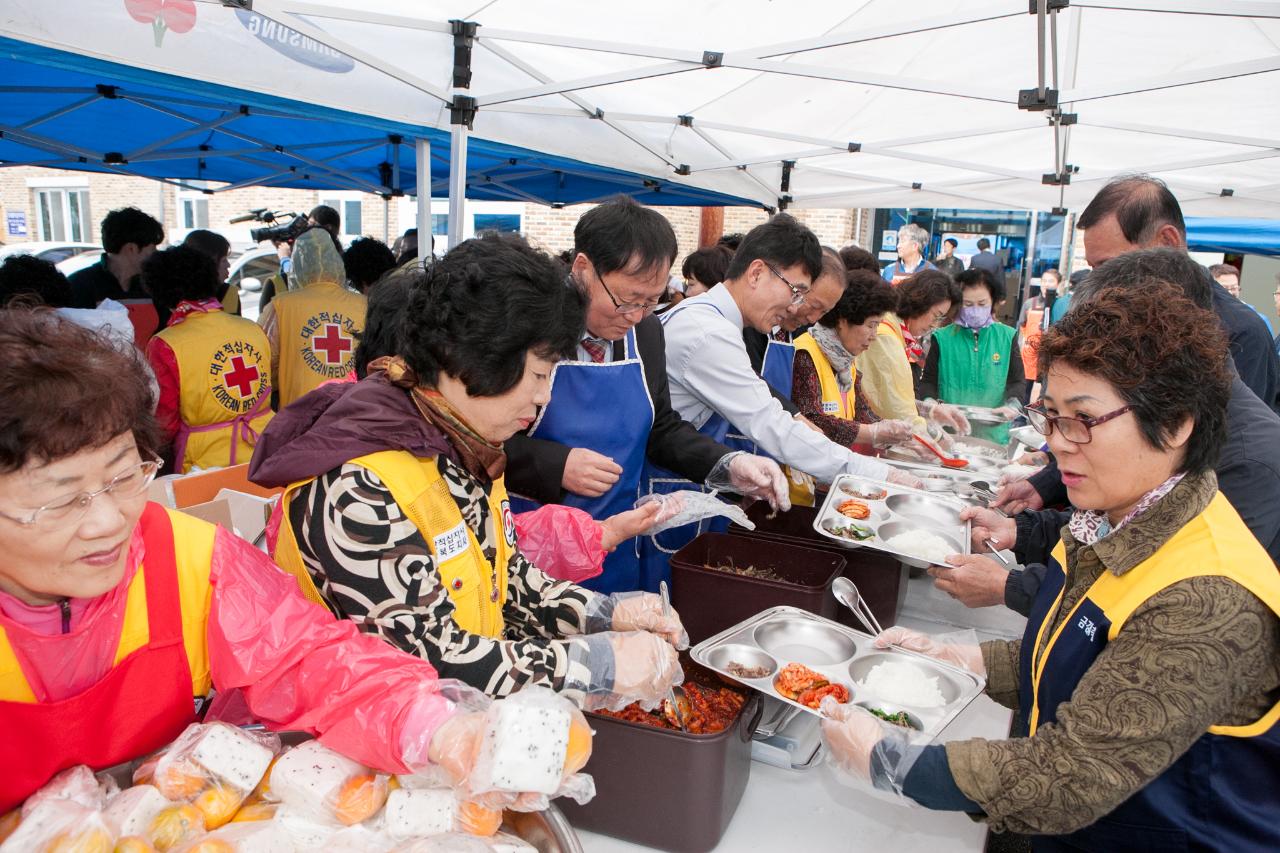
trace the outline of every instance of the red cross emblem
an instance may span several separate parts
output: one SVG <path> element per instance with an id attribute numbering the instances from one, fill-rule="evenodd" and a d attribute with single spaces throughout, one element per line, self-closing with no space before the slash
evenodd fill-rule
<path id="1" fill-rule="evenodd" d="M 232 369 L 223 374 L 223 380 L 228 390 L 234 390 L 241 400 L 251 398 L 253 391 L 253 383 L 259 380 L 261 374 L 257 366 L 246 363 L 243 357 L 238 355 L 231 358 L 230 362 Z"/>
<path id="2" fill-rule="evenodd" d="M 322 333 L 312 337 L 312 349 L 323 353 L 325 364 L 338 365 L 343 363 L 345 355 L 353 349 L 352 339 L 343 334 L 340 326 L 336 324 L 324 324 Z"/>

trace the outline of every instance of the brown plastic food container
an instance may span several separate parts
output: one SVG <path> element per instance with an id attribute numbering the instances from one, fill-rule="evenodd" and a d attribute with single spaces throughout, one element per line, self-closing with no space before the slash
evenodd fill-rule
<path id="1" fill-rule="evenodd" d="M 907 568 L 891 555 L 872 549 L 847 548 L 819 536 L 812 527 L 818 511 L 816 507 L 795 506 L 788 513 L 780 513 L 773 519 L 768 519 L 769 507 L 763 502 L 756 502 L 746 510 L 748 517 L 756 526 L 754 531 L 732 524 L 728 532 L 732 535 L 776 541 L 824 551 L 843 556 L 846 562 L 843 575 L 854 583 L 881 625 L 886 628 L 895 624 L 907 591 Z M 847 608 L 835 604 L 834 597 L 828 594 L 834 604 L 836 621 L 860 631 L 866 629 Z"/>
<path id="2" fill-rule="evenodd" d="M 652 727 L 589 713 L 587 717 L 594 732 L 592 755 L 585 771 L 594 777 L 597 796 L 584 807 L 566 798 L 555 801 L 573 826 L 650 847 L 680 853 L 705 853 L 716 847 L 734 815 L 747 785 L 751 763 L 751 740 L 763 709 L 760 695 L 752 690 L 736 721 L 718 734 L 698 735 Z M 744 690 L 681 655 L 686 677 L 704 684 Z"/>
<path id="3" fill-rule="evenodd" d="M 699 536 L 673 556 L 670 562 L 672 577 L 672 602 L 689 634 L 691 643 L 696 644 L 764 610 L 781 605 L 798 607 L 831 619 L 835 619 L 837 603 L 830 592 L 831 582 L 845 569 L 846 559 L 843 554 L 794 544 L 722 533 L 706 533 Z M 738 566 L 753 565 L 769 569 L 789 582 L 769 581 L 706 568 L 706 564 L 719 565 L 731 562 Z"/>

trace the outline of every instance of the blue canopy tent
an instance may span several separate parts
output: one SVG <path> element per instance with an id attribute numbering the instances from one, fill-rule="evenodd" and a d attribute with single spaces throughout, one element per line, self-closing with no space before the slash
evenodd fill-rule
<path id="1" fill-rule="evenodd" d="M 1280 221 L 1263 219 L 1221 218 L 1202 218 L 1192 217 L 1186 219 L 1188 249 L 1195 251 L 1216 252 L 1274 256 L 1280 256 Z"/>
<path id="2" fill-rule="evenodd" d="M 386 195 L 416 194 L 418 155 L 430 156 L 431 195 L 442 195 L 449 184 L 449 133 L 424 125 L 403 124 L 273 96 L 127 66 L 6 38 L 0 38 L 0 166 L 40 166 L 143 176 L 183 186 L 191 180 L 225 183 L 213 193 L 250 185 L 371 192 Z M 673 182 L 471 137 L 466 158 L 465 196 L 470 199 L 532 202 L 555 206 L 601 200 L 622 192 L 647 205 L 760 205 L 753 201 Z"/>

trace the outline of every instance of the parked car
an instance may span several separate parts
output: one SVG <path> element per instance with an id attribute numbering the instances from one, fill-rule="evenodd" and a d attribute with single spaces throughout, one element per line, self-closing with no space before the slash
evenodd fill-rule
<path id="1" fill-rule="evenodd" d="M 103 253 L 102 248 L 95 248 L 69 257 L 55 264 L 58 270 L 68 277 L 77 272 L 98 263 Z"/>
<path id="2" fill-rule="evenodd" d="M 256 321 L 259 315 L 259 302 L 263 286 L 268 279 L 279 271 L 279 258 L 273 246 L 252 248 L 233 258 L 227 280 L 230 285 L 239 289 L 240 293 L 241 316 Z"/>
<path id="3" fill-rule="evenodd" d="M 101 253 L 102 247 L 89 243 L 50 241 L 35 241 L 31 242 L 9 244 L 0 246 L 0 263 L 8 256 L 22 254 L 29 254 L 56 264 L 65 260 L 84 253 L 92 252 Z"/>

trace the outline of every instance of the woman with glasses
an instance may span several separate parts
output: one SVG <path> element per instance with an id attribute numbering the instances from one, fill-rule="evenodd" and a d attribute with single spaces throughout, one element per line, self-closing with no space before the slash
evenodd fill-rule
<path id="1" fill-rule="evenodd" d="M 832 441 L 847 447 L 886 446 L 910 439 L 913 424 L 908 420 L 878 419 L 858 397 L 862 383 L 853 360 L 866 351 L 875 339 L 884 315 L 896 306 L 896 292 L 878 275 L 862 269 L 848 273 L 848 285 L 839 300 L 809 331 L 797 338 L 791 395 L 801 414 L 818 427 Z"/>
<path id="2" fill-rule="evenodd" d="M 919 387 L 922 396 L 951 404 L 997 409 L 1007 407 L 1011 421 L 1025 391 L 1025 379 L 1014 328 L 995 320 L 993 311 L 1005 300 L 1004 285 L 983 269 L 971 269 L 957 276 L 955 280 L 961 291 L 960 307 L 954 322 L 933 334 L 933 344 L 927 356 Z M 1008 425 L 980 428 L 978 435 L 1002 444 L 1008 441 Z"/>
<path id="3" fill-rule="evenodd" d="M 1028 415 L 1057 457 L 1074 511 L 1051 555 L 1022 640 L 963 645 L 894 627 L 877 638 L 985 674 L 988 696 L 1021 712 L 1031 734 L 1003 741 L 967 740 L 932 746 L 908 741 L 859 709 L 832 709 L 839 718 L 823 724 L 837 761 L 851 771 L 928 808 L 963 811 L 987 819 L 994 829 L 1031 834 L 1036 850 L 1273 850 L 1280 846 L 1280 826 L 1274 819 L 1274 794 L 1280 775 L 1280 574 L 1218 487 L 1213 467 L 1226 438 L 1227 405 L 1232 381 L 1225 335 L 1216 317 L 1164 281 L 1103 291 L 1045 333 L 1038 353 L 1045 398 Z M 954 565 L 987 557 L 950 558 Z"/>
<path id="4" fill-rule="evenodd" d="M 857 370 L 869 410 L 879 419 L 908 421 L 923 428 L 926 419 L 951 426 L 959 433 L 968 434 L 969 426 L 965 418 L 951 406 L 940 405 L 931 400 L 917 401 L 917 385 L 925 363 L 925 350 L 930 336 L 948 317 L 954 304 L 959 301 L 959 291 L 948 274 L 935 270 L 924 270 L 908 278 L 896 287 L 896 309 L 885 312 L 876 331 L 876 336 L 866 350 L 857 356 Z"/>
<path id="5" fill-rule="evenodd" d="M 0 310 L 0 587 L 0 810 L 7 813 L 62 769 L 83 763 L 96 770 L 139 758 L 172 741 L 205 709 L 212 692 L 240 691 L 252 713 L 274 729 L 306 730 L 350 757 L 386 772 L 407 772 L 439 760 L 456 781 L 471 771 L 452 749 L 479 734 L 478 715 L 462 712 L 460 702 L 484 700 L 458 682 L 441 680 L 428 663 L 361 636 L 355 627 L 306 602 L 291 579 L 258 550 L 218 527 L 147 501 L 147 488 L 155 475 L 158 436 L 144 361 L 48 310 Z"/>
<path id="6" fill-rule="evenodd" d="M 579 290 L 565 286 L 563 267 L 514 236 L 489 236 L 463 242 L 426 270 L 415 272 L 392 356 L 375 359 L 360 382 L 335 386 L 281 413 L 265 433 L 251 463 L 250 478 L 263 486 L 285 486 L 282 523 L 272 549 L 277 562 L 298 579 L 308 597 L 358 625 L 360 630 L 430 662 L 437 671 L 497 697 L 533 684 L 557 690 L 583 706 L 620 706 L 637 699 L 656 704 L 681 675 L 674 646 L 685 640 L 678 616 L 665 614 L 660 597 L 646 593 L 601 594 L 545 575 L 522 554 L 504 479 L 506 439 L 529 426 L 549 397 L 550 378 L 557 361 L 573 352 L 583 333 L 584 304 Z"/>

